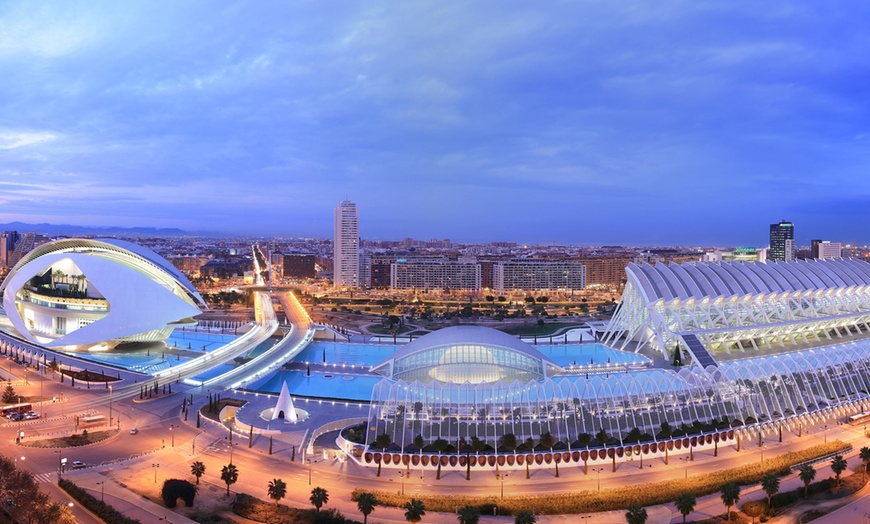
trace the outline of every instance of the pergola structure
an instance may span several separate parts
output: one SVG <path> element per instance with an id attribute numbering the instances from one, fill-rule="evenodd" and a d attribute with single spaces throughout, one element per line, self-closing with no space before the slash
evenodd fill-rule
<path id="1" fill-rule="evenodd" d="M 637 351 L 649 346 L 669 358 L 680 344 L 690 345 L 686 337 L 693 334 L 709 351 L 727 353 L 826 341 L 870 332 L 870 263 L 855 259 L 833 259 L 762 263 L 741 261 L 710 263 L 697 262 L 644 265 L 629 264 L 626 269 L 627 284 L 619 307 L 603 336 L 603 343 L 621 349 L 633 347 Z"/>

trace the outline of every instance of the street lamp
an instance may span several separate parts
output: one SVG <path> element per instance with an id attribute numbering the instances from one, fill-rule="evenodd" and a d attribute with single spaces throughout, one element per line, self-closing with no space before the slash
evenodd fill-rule
<path id="1" fill-rule="evenodd" d="M 113 386 L 109 384 L 110 398 L 110 402 L 109 406 L 110 414 L 110 426 L 112 425 L 113 421 L 112 401 L 113 399 Z"/>
<path id="2" fill-rule="evenodd" d="M 684 462 L 685 466 L 684 478 L 687 479 L 688 473 L 688 469 L 689 461 L 690 461 L 689 457 L 683 457 L 679 458 L 679 460 Z"/>
<path id="3" fill-rule="evenodd" d="M 600 476 L 601 472 L 605 469 L 602 467 L 598 468 L 592 468 L 597 474 L 597 489 L 600 493 Z"/>
<path id="4" fill-rule="evenodd" d="M 105 481 L 100 481 L 102 482 L 97 482 L 97 485 L 100 485 L 101 489 L 101 502 L 104 502 L 104 487 Z"/>
<path id="5" fill-rule="evenodd" d="M 500 481 L 501 487 L 501 491 L 500 495 L 502 500 L 504 499 L 504 483 L 505 479 L 509 476 L 509 474 L 505 472 L 500 473 L 502 474 L 497 475 L 497 477 Z"/>
<path id="6" fill-rule="evenodd" d="M 826 445 L 827 441 L 827 424 L 825 424 L 824 429 L 824 442 Z"/>
<path id="7" fill-rule="evenodd" d="M 398 474 L 400 477 L 402 481 L 402 485 L 401 492 L 404 497 L 405 491 L 404 492 L 405 477 L 405 472 L 399 471 Z"/>
<path id="8" fill-rule="evenodd" d="M 174 425 L 170 425 L 171 443 L 171 447 L 175 448 L 174 447 Z"/>
<path id="9" fill-rule="evenodd" d="M 154 482 L 156 485 L 157 479 L 157 470 L 160 466 L 159 463 L 152 463 L 152 468 L 154 472 Z"/>

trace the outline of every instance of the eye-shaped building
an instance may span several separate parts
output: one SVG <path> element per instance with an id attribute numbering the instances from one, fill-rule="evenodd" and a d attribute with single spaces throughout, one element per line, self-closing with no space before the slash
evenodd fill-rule
<path id="1" fill-rule="evenodd" d="M 13 326 L 24 339 L 48 347 L 60 347 L 67 349 L 108 348 L 123 342 L 148 342 L 165 340 L 177 326 L 196 323 L 193 319 L 206 304 L 188 279 L 166 260 L 147 248 L 125 241 L 113 239 L 63 239 L 40 246 L 23 257 L 10 272 L 0 288 L 3 298 L 3 306 Z"/>

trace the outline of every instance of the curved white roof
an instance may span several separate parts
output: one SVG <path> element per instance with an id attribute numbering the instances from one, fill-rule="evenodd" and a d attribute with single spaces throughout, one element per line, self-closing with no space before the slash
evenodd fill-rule
<path id="1" fill-rule="evenodd" d="M 201 313 L 197 303 L 202 303 L 202 299 L 187 279 L 154 252 L 127 242 L 83 239 L 66 239 L 43 245 L 29 253 L 14 267 L 1 286 L 4 308 L 15 329 L 29 341 L 50 346 L 72 346 L 89 345 L 136 336 L 165 337 L 174 325 Z M 75 265 L 87 279 L 88 286 L 98 290 L 100 299 L 109 306 L 93 307 L 93 302 L 76 303 L 76 299 L 58 302 L 43 298 L 35 301 L 26 298 L 31 291 L 22 290 L 36 276 L 44 273 L 57 263 Z M 66 325 L 62 331 L 48 331 L 56 317 L 69 319 L 74 325 Z M 34 326 L 36 314 L 41 315 L 38 326 Z"/>
<path id="2" fill-rule="evenodd" d="M 796 292 L 864 286 L 870 284 L 870 263 L 855 259 L 827 259 L 823 260 L 800 260 L 785 262 L 752 263 L 740 261 L 712 263 L 692 262 L 649 265 L 629 264 L 626 269 L 627 276 L 637 284 L 648 303 L 662 299 L 666 301 L 677 299 L 683 300 L 791 292 Z"/>
<path id="3" fill-rule="evenodd" d="M 495 329 L 481 326 L 453 326 L 429 333 L 403 346 L 386 360 L 397 360 L 418 352 L 434 348 L 447 346 L 469 344 L 477 344 L 500 347 L 515 351 L 556 366 L 549 358 L 530 345 L 516 337 Z"/>

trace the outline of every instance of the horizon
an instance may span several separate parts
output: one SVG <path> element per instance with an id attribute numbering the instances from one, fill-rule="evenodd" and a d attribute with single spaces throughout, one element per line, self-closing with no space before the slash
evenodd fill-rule
<path id="1" fill-rule="evenodd" d="M 0 88 L 4 101 L 0 131 L 0 221 L 76 223 L 92 227 L 156 227 L 249 236 L 331 237 L 333 209 L 344 197 L 358 203 L 362 238 L 446 238 L 467 244 L 509 236 L 520 244 L 668 246 L 765 246 L 769 225 L 784 218 L 795 223 L 796 243 L 807 246 L 813 238 L 870 245 L 863 218 L 870 193 L 866 91 L 870 42 L 862 25 L 870 6 L 848 1 L 841 9 L 783 2 L 754 6 L 672 1 L 664 4 L 587 2 L 542 6 L 521 4 L 347 4 L 331 10 L 315 3 L 278 5 L 250 2 L 170 4 L 93 2 L 86 4 L 5 4 L 0 15 L 8 29 L 0 38 L 0 61 L 12 74 Z"/>

